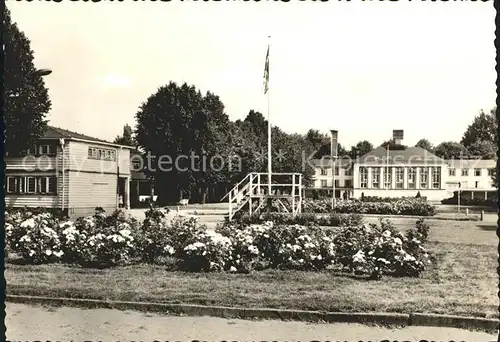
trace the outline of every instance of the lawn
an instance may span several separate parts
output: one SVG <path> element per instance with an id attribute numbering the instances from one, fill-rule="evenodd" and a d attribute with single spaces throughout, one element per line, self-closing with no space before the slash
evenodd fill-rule
<path id="1" fill-rule="evenodd" d="M 225 273 L 195 274 L 172 271 L 169 267 L 138 265 L 103 270 L 85 269 L 60 265 L 24 266 L 7 262 L 5 274 L 8 294 L 144 301 L 250 307 L 259 307 L 335 311 L 420 312 L 492 317 L 498 314 L 498 298 L 496 294 L 498 279 L 496 271 L 497 263 L 497 239 L 493 225 L 482 222 L 452 221 L 443 221 L 427 219 L 431 227 L 430 240 L 427 246 L 437 258 L 437 265 L 425 271 L 421 278 L 399 278 L 385 277 L 379 281 L 370 281 L 352 276 L 325 272 L 273 271 L 254 272 L 250 274 L 229 274 Z M 392 220 L 400 230 L 405 230 L 416 220 L 399 218 Z"/>

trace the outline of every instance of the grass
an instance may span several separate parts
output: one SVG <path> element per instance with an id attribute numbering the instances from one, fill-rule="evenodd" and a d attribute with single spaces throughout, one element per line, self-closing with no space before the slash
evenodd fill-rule
<path id="1" fill-rule="evenodd" d="M 405 313 L 416 312 L 450 314 L 470 316 L 493 317 L 498 313 L 498 299 L 496 293 L 498 278 L 496 271 L 497 256 L 495 232 L 483 228 L 474 222 L 428 221 L 431 226 L 430 240 L 427 246 L 437 258 L 437 264 L 423 273 L 422 278 L 399 278 L 385 277 L 379 281 L 370 281 L 357 277 L 329 272 L 265 271 L 248 274 L 231 274 L 223 273 L 199 274 L 178 272 L 162 266 L 136 265 L 103 270 L 87 269 L 61 265 L 24 266 L 7 263 L 5 274 L 8 294 L 137 301 L 145 301 L 247 307 L 261 307 L 329 311 L 358 312 L 398 312 Z M 394 223 L 403 231 L 410 227 L 414 220 L 394 219 Z"/>

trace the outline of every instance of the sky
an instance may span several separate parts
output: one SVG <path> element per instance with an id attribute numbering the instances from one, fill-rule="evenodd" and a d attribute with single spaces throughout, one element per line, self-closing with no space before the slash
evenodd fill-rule
<path id="1" fill-rule="evenodd" d="M 231 120 L 243 119 L 252 108 L 270 116 L 271 123 L 288 132 L 306 133 L 311 127 L 325 133 L 336 128 L 341 145 L 349 146 L 366 139 L 376 145 L 392 137 L 392 129 L 404 129 L 404 144 L 413 145 L 423 137 L 435 144 L 445 141 L 459 141 L 464 131 L 481 109 L 488 111 L 495 105 L 495 80 L 494 15 L 493 2 L 311 2 L 140 2 L 7 2 L 13 19 L 30 39 L 37 68 L 51 68 L 54 73 L 44 78 L 52 101 L 52 109 L 48 117 L 52 125 L 110 141 L 121 132 L 124 124 L 135 126 L 135 115 L 140 105 L 161 86 L 171 81 L 192 84 L 203 92 L 210 91 L 221 97 Z M 263 75 L 266 50 L 270 42 L 270 90 L 267 97 L 263 92 Z"/>

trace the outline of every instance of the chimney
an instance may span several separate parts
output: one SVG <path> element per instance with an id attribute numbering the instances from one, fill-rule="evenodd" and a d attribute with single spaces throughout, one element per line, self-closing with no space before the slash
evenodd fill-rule
<path id="1" fill-rule="evenodd" d="M 335 157 L 333 158 L 337 157 L 338 141 L 338 131 L 334 130 L 330 130 L 331 134 L 331 156 Z"/>
<path id="2" fill-rule="evenodd" d="M 402 141 L 404 136 L 403 130 L 393 130 L 393 136 L 394 144 L 398 146 L 401 145 L 402 145 Z"/>

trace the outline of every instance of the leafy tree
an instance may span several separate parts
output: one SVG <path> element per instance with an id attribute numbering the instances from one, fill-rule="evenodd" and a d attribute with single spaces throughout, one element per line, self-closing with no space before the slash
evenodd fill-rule
<path id="1" fill-rule="evenodd" d="M 127 124 L 123 126 L 123 135 L 121 136 L 117 136 L 114 141 L 115 144 L 130 146 L 134 146 L 136 145 L 133 137 L 132 127 Z"/>
<path id="2" fill-rule="evenodd" d="M 28 148 L 44 134 L 47 124 L 46 115 L 51 108 L 51 104 L 47 89 L 41 76 L 35 70 L 33 52 L 30 47 L 30 41 L 11 19 L 9 10 L 4 6 L 3 12 L 4 24 L 2 31 L 4 39 L 4 62 L 3 81 L 5 98 L 4 107 L 4 131 L 5 139 L 4 143 L 5 153 L 9 155 L 15 155 Z"/>
<path id="3" fill-rule="evenodd" d="M 146 154 L 150 154 L 149 164 L 145 171 L 148 175 L 153 177 L 159 196 L 158 201 L 163 204 L 179 200 L 184 191 L 189 191 L 197 187 L 191 164 L 191 152 L 197 149 L 194 133 L 193 124 L 196 124 L 196 113 L 203 110 L 203 95 L 192 86 L 185 84 L 178 86 L 174 81 L 166 85 L 161 87 L 142 104 L 136 114 L 136 140 L 138 145 Z"/>
<path id="4" fill-rule="evenodd" d="M 495 157 L 497 147 L 496 147 L 494 143 L 490 141 L 481 140 L 473 143 L 467 147 L 467 155 L 470 157 L 474 157 L 484 159 L 494 159 Z"/>
<path id="5" fill-rule="evenodd" d="M 420 139 L 416 144 L 415 146 L 418 147 L 422 148 L 430 152 L 433 152 L 434 147 L 433 146 L 428 140 L 424 138 L 425 139 Z"/>
<path id="6" fill-rule="evenodd" d="M 435 155 L 444 159 L 459 159 L 464 158 L 467 154 L 466 148 L 462 144 L 455 142 L 450 141 L 448 142 L 444 142 L 438 145 L 434 150 Z"/>
<path id="7" fill-rule="evenodd" d="M 497 122 L 495 115 L 496 109 L 497 108 L 493 108 L 488 114 L 481 110 L 478 116 L 475 117 L 472 123 L 468 127 L 465 132 L 462 138 L 461 143 L 463 146 L 468 147 L 478 141 L 488 141 L 494 143 L 495 145 L 498 143 Z"/>
<path id="8" fill-rule="evenodd" d="M 349 155 L 352 159 L 356 159 L 358 156 L 362 156 L 368 153 L 374 149 L 373 145 L 368 141 L 367 140 L 363 140 L 363 141 L 358 142 L 355 146 L 351 147 L 351 151 L 350 151 Z"/>

